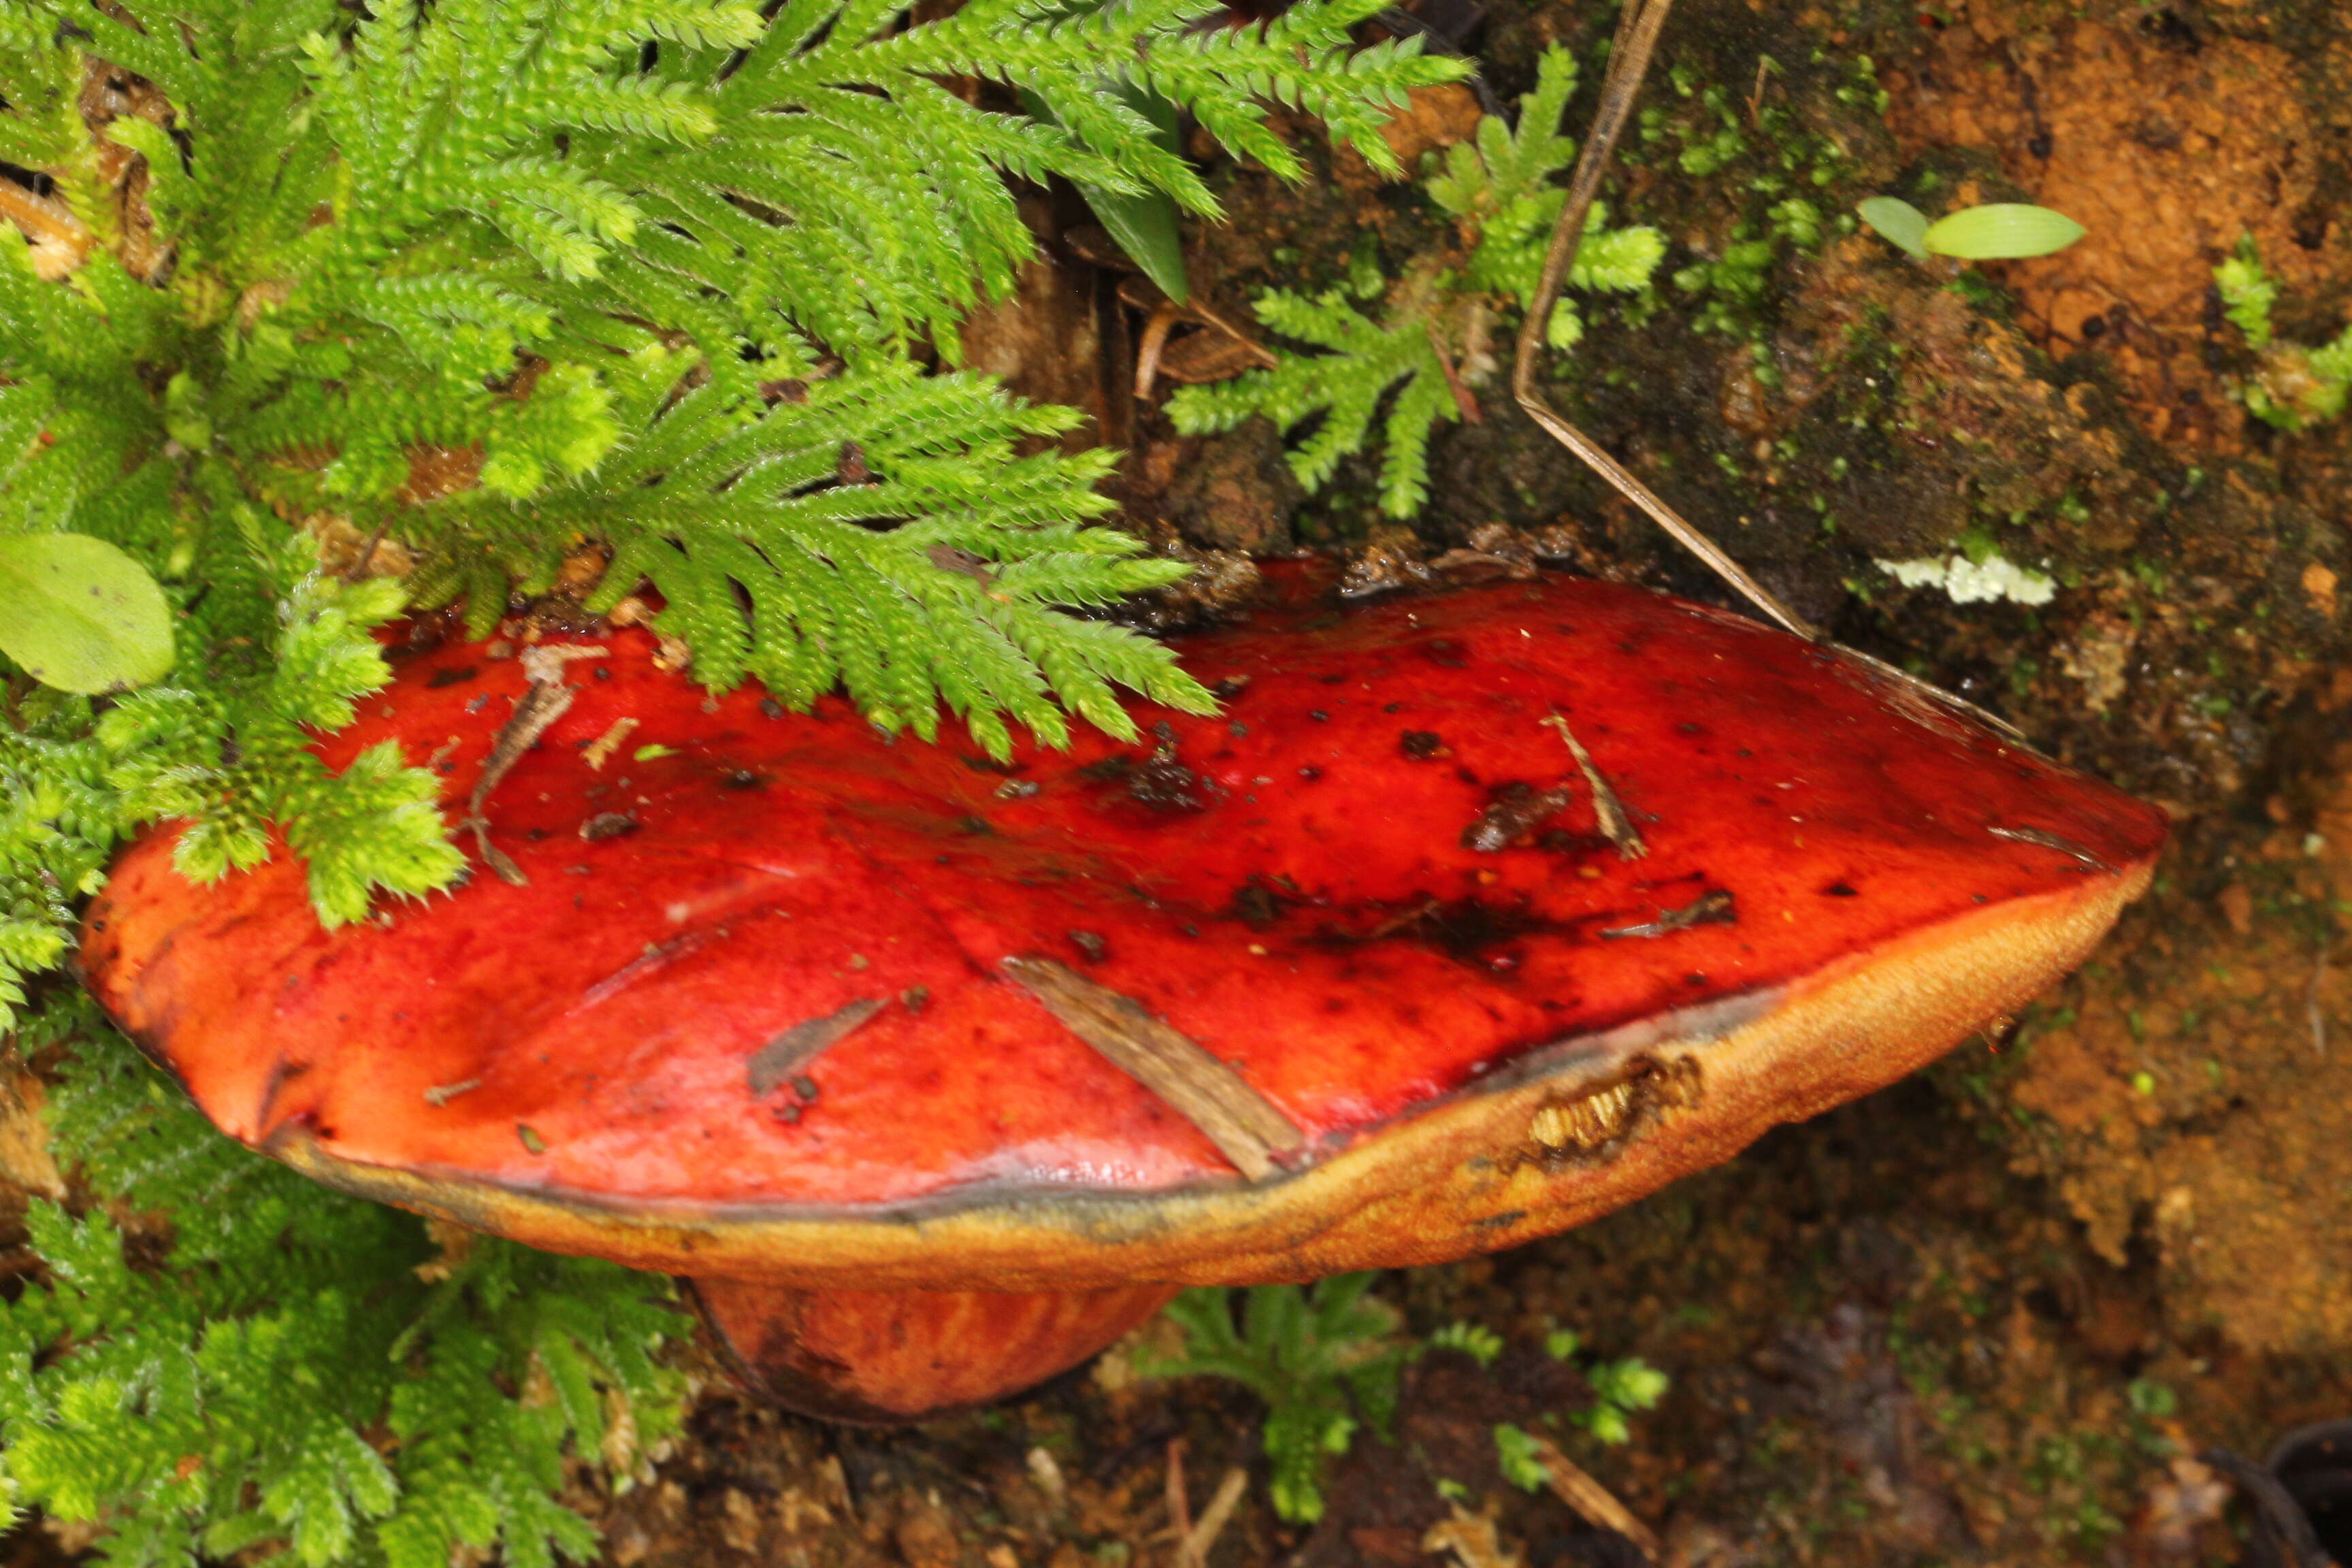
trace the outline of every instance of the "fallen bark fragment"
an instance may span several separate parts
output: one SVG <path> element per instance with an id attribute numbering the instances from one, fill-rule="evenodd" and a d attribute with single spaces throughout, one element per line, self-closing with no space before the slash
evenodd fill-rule
<path id="1" fill-rule="evenodd" d="M 1292 1121 L 1230 1067 L 1130 999 L 1051 960 L 1007 957 L 1002 967 L 1060 1021 L 1125 1072 L 1165 1100 L 1202 1131 L 1249 1181 L 1259 1181 L 1275 1173 L 1283 1155 L 1297 1148 L 1304 1136 Z"/>

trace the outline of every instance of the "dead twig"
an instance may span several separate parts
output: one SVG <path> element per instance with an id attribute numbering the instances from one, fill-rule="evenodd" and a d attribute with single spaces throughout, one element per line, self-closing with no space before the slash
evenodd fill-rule
<path id="1" fill-rule="evenodd" d="M 1121 301 L 1147 312 L 1146 325 L 1138 344 L 1133 395 L 1140 400 L 1150 400 L 1160 377 L 1174 328 L 1187 324 L 1209 328 L 1237 347 L 1251 363 L 1268 370 L 1279 365 L 1277 356 L 1197 295 L 1179 305 L 1139 275 L 1127 279 L 1120 287 Z M 1202 379 L 1196 375 L 1171 372 L 1171 379 L 1182 381 Z M 1227 370 L 1224 375 L 1242 374 L 1237 370 Z"/>
<path id="2" fill-rule="evenodd" d="M 372 562 L 385 538 L 390 525 L 390 519 L 389 514 L 378 522 L 343 574 L 343 582 L 355 585 L 366 580 Z"/>
<path id="3" fill-rule="evenodd" d="M 1169 1440 L 1166 1452 L 1165 1496 L 1171 1521 L 1171 1533 L 1177 1543 L 1177 1568 L 1191 1568 L 1184 1561 L 1184 1548 L 1193 1527 L 1182 1457 L 1185 1440 L 1179 1437 Z"/>
<path id="4" fill-rule="evenodd" d="M 1459 1568 L 1525 1568 L 1525 1558 L 1517 1549 L 1506 1545 L 1492 1512 L 1473 1514 L 1457 1500 L 1451 1503 L 1452 1517 L 1430 1527 L 1420 1542 L 1423 1554 L 1451 1552 Z"/>
<path id="5" fill-rule="evenodd" d="M 1203 1568 L 1209 1552 L 1230 1521 L 1247 1489 L 1248 1473 L 1239 1467 L 1229 1468 L 1223 1474 L 1209 1505 L 1178 1543 L 1175 1568 Z"/>
<path id="6" fill-rule="evenodd" d="M 1284 1156 L 1306 1142 L 1305 1131 L 1232 1067 L 1130 998 L 1049 959 L 1011 956 L 1001 963 L 1007 976 L 1034 997 L 1068 1029 L 1194 1124 L 1247 1179 L 1255 1183 L 1276 1173 Z"/>
<path id="7" fill-rule="evenodd" d="M 804 1021 L 782 1031 L 746 1061 L 747 1079 L 751 1094 L 762 1098 L 800 1073 L 820 1054 L 871 1019 L 887 1005 L 883 998 L 861 998 L 831 1014 Z"/>
<path id="8" fill-rule="evenodd" d="M 571 707 L 576 693 L 563 679 L 563 668 L 570 660 L 601 655 L 608 650 L 600 645 L 583 647 L 544 647 L 527 649 L 520 659 L 530 685 L 505 725 L 499 731 L 468 801 L 467 815 L 459 825 L 473 831 L 481 858 L 503 879 L 519 887 L 529 880 L 513 860 L 489 841 L 483 808 L 494 790 L 515 763 Z"/>
<path id="9" fill-rule="evenodd" d="M 1648 1562 L 1657 1563 L 1663 1547 L 1654 1532 L 1588 1473 L 1567 1458 L 1552 1442 L 1538 1435 L 1532 1437 L 1536 1455 L 1545 1469 L 1548 1487 L 1561 1501 L 1593 1526 L 1612 1531 L 1630 1541 Z"/>
<path id="10" fill-rule="evenodd" d="M 2322 942 L 2315 955 L 2314 970 L 2306 994 L 2306 1017 L 2315 1054 L 2324 1059 L 2327 1055 L 2327 1025 L 2322 1001 L 2322 993 L 2327 976 L 2330 954 L 2328 943 Z"/>
<path id="11" fill-rule="evenodd" d="M 1483 414 L 1475 399 L 1464 383 L 1433 321 L 1424 322 L 1426 333 L 1447 386 L 1465 422 L 1470 424 L 1483 424 Z"/>
<path id="12" fill-rule="evenodd" d="M 592 771 L 600 771 L 609 758 L 640 725 L 640 721 L 633 717 L 624 717 L 615 720 L 611 727 L 583 751 L 583 759 Z"/>
<path id="13" fill-rule="evenodd" d="M 1555 711 L 1539 722 L 1555 729 L 1572 754 L 1593 796 L 1595 811 L 1601 832 L 1608 837 L 1624 861 L 1645 858 L 1650 851 L 1619 798 L 1561 715 Z"/>
<path id="14" fill-rule="evenodd" d="M 1171 300 L 1163 299 L 1149 316 L 1139 344 L 1134 380 L 1134 396 L 1139 400 L 1149 400 L 1155 386 L 1160 358 L 1170 334 L 1181 317 L 1181 309 Z"/>
<path id="15" fill-rule="evenodd" d="M 1556 226 L 1537 290 L 1521 324 L 1514 361 L 1512 389 L 1516 401 L 1539 426 L 1579 458 L 1778 624 L 1799 636 L 1819 641 L 1820 633 L 1757 583 L 1738 563 L 1664 503 L 1605 451 L 1552 409 L 1537 386 L 1535 374 L 1544 348 L 1547 324 L 1573 262 L 1610 157 L 1629 119 L 1673 0 L 1628 0 L 1622 14 L 1594 122 L 1571 177 L 1568 197 Z"/>
<path id="16" fill-rule="evenodd" d="M 1202 321 L 1217 330 L 1234 342 L 1265 369 L 1276 369 L 1280 362 L 1276 354 L 1196 296 L 1185 308 Z"/>
<path id="17" fill-rule="evenodd" d="M 1654 920 L 1630 926 L 1603 929 L 1600 934 L 1603 939 L 1658 938 L 1706 924 L 1738 922 L 1735 898 L 1727 889 L 1709 889 L 1689 904 L 1675 909 L 1661 910 Z"/>
<path id="18" fill-rule="evenodd" d="M 1777 63 L 1769 56 L 1759 55 L 1753 86 L 1748 100 L 1748 121 L 1752 129 L 1759 124 L 1761 109 L 1768 85 L 1768 77 Z"/>
<path id="19" fill-rule="evenodd" d="M 1554 410 L 1537 385 L 1536 373 L 1544 351 L 1548 322 L 1571 268 L 1609 160 L 1628 121 L 1673 0 L 1625 0 L 1593 124 L 1572 174 L 1569 193 L 1556 225 L 1538 284 L 1517 333 L 1511 383 L 1514 399 L 1529 417 L 1771 620 L 1807 640 L 1827 644 L 1827 637 L 1762 586 L 1731 556 L 1652 491 L 1603 448 Z M 2016 727 L 1970 702 L 1871 656 L 1839 647 L 1838 654 L 2016 737 Z"/>

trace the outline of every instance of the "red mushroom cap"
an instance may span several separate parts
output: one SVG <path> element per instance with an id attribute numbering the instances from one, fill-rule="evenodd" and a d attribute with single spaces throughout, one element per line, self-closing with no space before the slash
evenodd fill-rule
<path id="1" fill-rule="evenodd" d="M 572 704 L 488 796 L 488 837 L 520 869 L 333 932 L 319 928 L 291 857 L 205 888 L 175 876 L 167 829 L 131 848 L 90 913 L 82 960 L 96 995 L 228 1132 L 333 1184 L 540 1245 L 676 1272 L 869 1288 L 1020 1289 L 1283 1279 L 1459 1257 L 1574 1225 L 1921 1065 L 2075 963 L 2145 883 L 2166 831 L 2158 811 L 1996 735 L 1847 656 L 1713 610 L 1632 588 L 1550 577 L 1340 611 L 1304 595 L 1183 647 L 1190 669 L 1227 699 L 1217 718 L 1147 711 L 1141 745 L 1096 736 L 994 764 L 952 724 L 940 746 L 887 740 L 837 700 L 790 715 L 750 688 L 717 700 L 656 667 L 651 637 L 622 630 L 563 667 Z M 396 682 L 320 751 L 336 766 L 387 737 L 437 763 L 458 812 L 528 682 L 521 662 L 453 643 L 404 659 Z"/>

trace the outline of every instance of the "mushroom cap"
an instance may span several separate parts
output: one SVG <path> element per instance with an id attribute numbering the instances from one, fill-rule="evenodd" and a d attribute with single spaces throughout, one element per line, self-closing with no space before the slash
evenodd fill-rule
<path id="1" fill-rule="evenodd" d="M 2003 738 L 1844 653 L 1650 591 L 1553 576 L 1338 610 L 1305 584 L 1234 628 L 1183 640 L 1187 666 L 1226 700 L 1215 718 L 1140 710 L 1140 744 L 1093 733 L 996 764 L 952 722 L 937 747 L 884 737 L 837 699 L 794 715 L 747 688 L 717 699 L 657 667 L 650 637 L 618 630 L 565 666 L 572 703 L 488 798 L 488 832 L 528 881 L 489 876 L 335 931 L 320 928 L 293 857 L 199 888 L 173 872 L 169 826 L 127 851 L 89 917 L 81 962 L 98 999 L 226 1132 L 331 1184 L 534 1244 L 680 1273 L 857 1288 L 1040 1289 L 1282 1279 L 1458 1258 L 1581 1223 L 1927 1062 L 2075 964 L 2147 881 L 2167 829 L 2160 812 Z M 386 738 L 435 761 L 458 814 L 527 681 L 520 661 L 453 642 L 401 656 L 395 680 L 320 752 L 335 767 Z M 1572 735 L 1647 850 L 1612 841 Z"/>

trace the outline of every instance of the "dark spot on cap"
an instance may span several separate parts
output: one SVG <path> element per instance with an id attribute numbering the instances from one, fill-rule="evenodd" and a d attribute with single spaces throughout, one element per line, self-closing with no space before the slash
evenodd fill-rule
<path id="1" fill-rule="evenodd" d="M 1107 782 L 1126 777 L 1134 771 L 1136 764 L 1132 758 L 1122 754 L 1114 754 L 1078 769 L 1078 777 L 1092 782 Z"/>
<path id="2" fill-rule="evenodd" d="M 478 673 L 478 667 L 469 666 L 461 668 L 442 670 L 435 673 L 427 682 L 428 689 L 442 689 L 475 679 Z"/>
<path id="3" fill-rule="evenodd" d="M 1202 778 L 1170 756 L 1161 755 L 1130 770 L 1127 775 L 1128 794 L 1139 804 L 1159 811 L 1197 812 L 1206 808 L 1208 792 Z"/>
<path id="4" fill-rule="evenodd" d="M 1407 730 L 1402 731 L 1399 748 L 1407 758 L 1418 761 L 1430 760 L 1438 756 L 1445 750 L 1442 737 L 1436 731 Z"/>
<path id="5" fill-rule="evenodd" d="M 1235 891 L 1232 906 L 1234 912 L 1253 928 L 1261 929 L 1269 926 L 1281 917 L 1284 903 L 1265 887 L 1252 881 Z"/>
<path id="6" fill-rule="evenodd" d="M 1831 884 L 1822 890 L 1825 896 L 1838 898 L 1852 898 L 1859 896 L 1857 890 L 1842 880 Z"/>
<path id="7" fill-rule="evenodd" d="M 1100 962 L 1108 953 L 1108 943 L 1101 935 L 1088 931 L 1071 930 L 1066 934 L 1073 944 L 1091 962 Z"/>
<path id="8" fill-rule="evenodd" d="M 1432 662 L 1444 668 L 1465 668 L 1471 661 L 1471 652 L 1465 644 L 1452 638 L 1435 638 L 1421 645 L 1420 652 Z"/>

